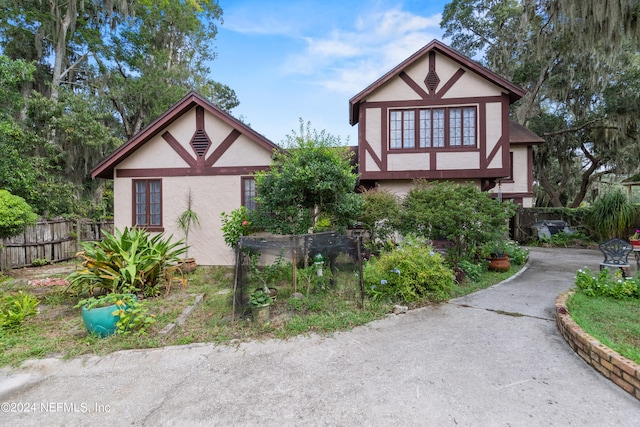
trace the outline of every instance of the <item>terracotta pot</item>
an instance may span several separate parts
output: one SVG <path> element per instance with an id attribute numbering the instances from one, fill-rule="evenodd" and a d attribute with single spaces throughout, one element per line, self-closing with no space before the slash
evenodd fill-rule
<path id="1" fill-rule="evenodd" d="M 196 263 L 195 258 L 187 258 L 182 261 L 180 267 L 183 273 L 188 273 L 193 271 L 197 268 L 197 264 Z"/>
<path id="2" fill-rule="evenodd" d="M 632 245 L 634 249 L 639 249 L 640 247 L 640 238 L 639 240 L 633 239 L 629 239 L 629 241 Z"/>
<path id="3" fill-rule="evenodd" d="M 508 256 L 489 258 L 489 270 L 493 271 L 502 272 L 507 272 L 510 268 L 510 259 Z"/>

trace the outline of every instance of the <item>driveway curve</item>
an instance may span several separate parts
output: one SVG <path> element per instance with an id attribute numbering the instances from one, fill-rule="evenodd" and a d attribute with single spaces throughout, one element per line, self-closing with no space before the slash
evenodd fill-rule
<path id="1" fill-rule="evenodd" d="M 598 251 L 586 250 L 533 248 L 526 270 L 507 282 L 436 307 L 428 307 L 388 318 L 330 337 L 300 337 L 286 341 L 251 342 L 234 347 L 205 344 L 119 352 L 102 357 L 92 356 L 65 361 L 54 359 L 29 361 L 20 368 L 0 372 L 0 426 L 39 426 L 204 425 L 350 426 L 354 425 L 475 426 L 640 426 L 640 403 L 589 366 L 572 351 L 555 328 L 554 301 L 558 294 L 572 287 L 575 270 L 584 266 L 597 269 L 600 258 Z"/>

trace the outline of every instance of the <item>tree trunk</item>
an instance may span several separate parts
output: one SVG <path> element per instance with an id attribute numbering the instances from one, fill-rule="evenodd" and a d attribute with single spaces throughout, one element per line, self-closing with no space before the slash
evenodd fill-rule
<path id="1" fill-rule="evenodd" d="M 540 182 L 545 191 L 549 195 L 552 206 L 557 208 L 564 207 L 560 199 L 560 193 L 554 189 L 545 174 L 541 171 L 539 174 Z"/>
<path id="2" fill-rule="evenodd" d="M 77 17 L 76 0 L 70 0 L 64 18 L 57 18 L 59 15 L 58 5 L 50 2 L 51 8 L 51 13 L 53 18 L 58 20 L 55 24 L 56 31 L 54 32 L 56 36 L 54 56 L 55 54 L 51 91 L 51 99 L 55 101 L 58 99 L 59 93 L 59 87 L 62 79 L 63 71 L 63 63 L 66 52 L 66 37 L 69 30 L 75 22 Z"/>

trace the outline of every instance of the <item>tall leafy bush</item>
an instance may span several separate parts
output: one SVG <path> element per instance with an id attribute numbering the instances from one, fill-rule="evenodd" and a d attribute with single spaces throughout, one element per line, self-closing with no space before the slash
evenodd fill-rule
<path id="1" fill-rule="evenodd" d="M 385 241 L 387 241 L 395 232 L 401 211 L 401 206 L 396 196 L 387 190 L 377 188 L 365 191 L 361 195 L 364 202 L 364 207 L 359 219 L 365 229 L 369 234 L 370 240 L 377 247 L 383 246 Z"/>
<path id="2" fill-rule="evenodd" d="M 256 210 L 252 218 L 255 226 L 277 234 L 294 234 L 305 233 L 322 219 L 329 220 L 332 229 L 342 229 L 354 223 L 362 208 L 363 201 L 354 191 L 358 178 L 351 164 L 352 152 L 341 144 L 340 138 L 323 131 L 312 130 L 309 122 L 305 124 L 300 118 L 300 131 L 287 136 L 287 151 L 274 152 L 270 170 L 256 173 Z"/>
<path id="3" fill-rule="evenodd" d="M 36 223 L 38 217 L 22 197 L 16 196 L 5 190 L 0 190 L 0 238 L 5 238 L 14 236 L 25 230 L 25 228 Z"/>
<path id="4" fill-rule="evenodd" d="M 461 259 L 474 257 L 478 247 L 487 242 L 505 238 L 508 231 L 508 221 L 515 213 L 515 206 L 510 202 L 500 202 L 471 184 L 458 184 L 450 182 L 438 182 L 418 181 L 414 187 L 410 190 L 403 203 L 404 210 L 400 227 L 403 234 L 415 233 L 421 236 L 436 240 L 442 239 L 452 241 L 454 245 L 451 251 L 452 260 L 455 265 Z"/>

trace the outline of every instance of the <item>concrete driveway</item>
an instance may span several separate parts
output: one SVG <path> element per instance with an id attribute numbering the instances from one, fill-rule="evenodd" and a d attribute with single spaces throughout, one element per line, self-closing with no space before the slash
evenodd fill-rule
<path id="1" fill-rule="evenodd" d="M 584 265 L 597 270 L 600 253 L 591 250 L 533 249 L 527 269 L 512 280 L 434 308 L 425 308 L 381 320 L 329 338 L 314 336 L 282 341 L 253 342 L 234 347 L 205 344 L 113 353 L 104 357 L 87 357 L 64 361 L 51 359 L 27 362 L 22 368 L 0 373 L 0 426 L 40 426 L 203 425 L 352 426 L 356 425 L 475 426 L 640 426 L 640 402 L 609 381 L 575 355 L 559 334 L 554 323 L 554 302 L 557 295 L 572 286 L 574 272 Z"/>

